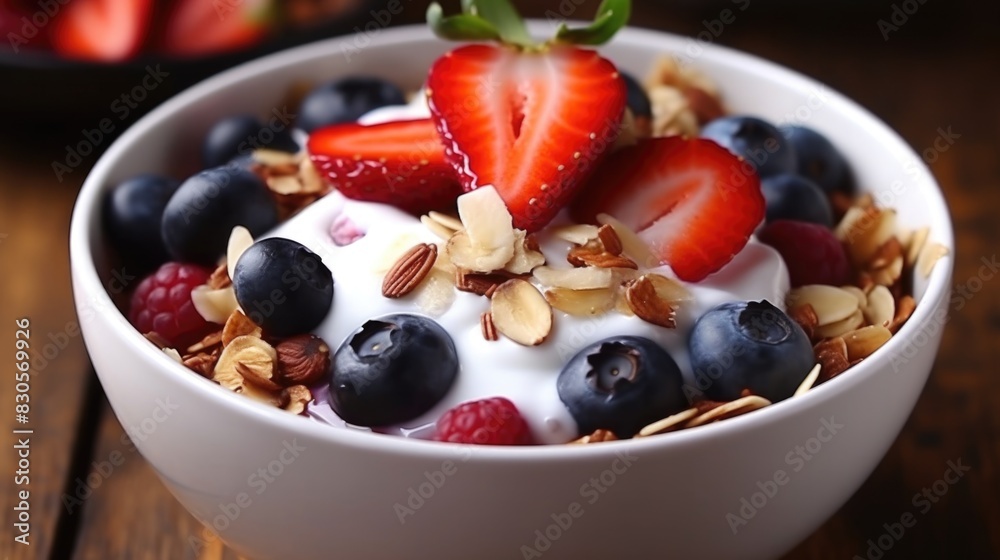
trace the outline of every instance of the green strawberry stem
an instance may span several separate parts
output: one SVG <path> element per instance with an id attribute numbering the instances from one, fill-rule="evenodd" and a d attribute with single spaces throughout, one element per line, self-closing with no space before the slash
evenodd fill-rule
<path id="1" fill-rule="evenodd" d="M 445 39 L 459 41 L 496 41 L 525 50 L 542 50 L 553 44 L 598 45 L 608 42 L 628 21 L 631 11 L 631 0 L 603 0 L 593 22 L 589 26 L 581 28 L 570 28 L 565 22 L 560 26 L 554 38 L 542 44 L 537 43 L 530 35 L 522 18 L 509 0 L 462 0 L 462 14 L 444 16 L 443 9 L 437 2 L 430 4 L 427 13 L 427 22 L 438 36 Z"/>

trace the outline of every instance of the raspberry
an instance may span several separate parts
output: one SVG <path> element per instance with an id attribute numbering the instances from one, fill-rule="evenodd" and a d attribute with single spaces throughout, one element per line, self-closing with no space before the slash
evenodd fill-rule
<path id="1" fill-rule="evenodd" d="M 849 282 L 851 270 L 843 245 L 828 228 L 818 224 L 785 220 L 777 220 L 767 225 L 759 234 L 759 238 L 762 242 L 775 248 L 782 256 L 789 270 L 792 287 L 814 284 L 822 284 L 840 286 Z"/>
<path id="2" fill-rule="evenodd" d="M 208 331 L 209 325 L 195 309 L 190 293 L 195 287 L 206 283 L 210 275 L 209 271 L 195 265 L 170 262 L 163 265 L 154 273 L 142 280 L 132 296 L 129 314 L 130 321 L 137 330 L 143 334 L 154 332 L 176 347 L 184 347 L 197 340 Z"/>
<path id="3" fill-rule="evenodd" d="M 464 403 L 444 413 L 438 421 L 435 440 L 459 443 L 487 445 L 529 445 L 533 443 L 530 429 L 513 403 L 504 398 L 497 397 L 483 400 Z"/>

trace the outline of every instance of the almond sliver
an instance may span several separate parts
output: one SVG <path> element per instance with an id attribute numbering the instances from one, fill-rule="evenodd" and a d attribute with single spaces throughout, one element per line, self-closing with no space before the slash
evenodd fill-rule
<path id="1" fill-rule="evenodd" d="M 860 310 L 859 300 L 854 293 L 832 286 L 815 284 L 802 286 L 791 291 L 788 296 L 788 307 L 791 308 L 807 304 L 811 305 L 816 314 L 819 326 L 829 325 L 847 319 Z"/>

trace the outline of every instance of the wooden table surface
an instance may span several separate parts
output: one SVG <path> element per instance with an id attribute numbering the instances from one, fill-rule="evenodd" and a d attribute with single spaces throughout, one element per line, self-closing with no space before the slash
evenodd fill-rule
<path id="1" fill-rule="evenodd" d="M 215 541 L 199 550 L 189 544 L 203 533 L 200 525 L 175 502 L 140 455 L 130 448 L 92 373 L 75 322 L 68 275 L 68 224 L 76 191 L 96 157 L 90 156 L 58 182 L 51 161 L 64 158 L 67 141 L 81 138 L 79 128 L 66 131 L 26 130 L 0 136 L 0 340 L 14 341 L 14 318 L 30 316 L 33 342 L 45 352 L 32 377 L 31 546 L 13 543 L 14 505 L 12 415 L 4 414 L 0 485 L 0 558 L 101 559 L 228 559 L 237 557 Z M 958 244 L 954 285 L 974 287 L 983 259 L 994 259 L 1000 244 L 998 131 L 1000 127 L 998 62 L 1000 50 L 989 22 L 997 21 L 997 8 L 980 3 L 912 2 L 920 7 L 885 40 L 877 25 L 880 18 L 891 22 L 892 3 L 887 1 L 834 13 L 792 13 L 763 0 L 733 2 L 747 7 L 714 41 L 757 54 L 813 76 L 853 98 L 885 120 L 920 152 L 932 147 L 943 129 L 958 138 L 928 162 L 943 188 L 954 217 Z M 1000 293 L 994 280 L 985 280 L 963 307 L 953 308 L 937 363 L 925 390 L 902 433 L 871 477 L 839 512 L 790 553 L 786 559 L 866 558 L 869 540 L 875 540 L 904 513 L 914 511 L 913 496 L 943 477 L 950 461 L 960 461 L 971 469 L 898 540 L 883 558 L 1000 558 L 1000 344 Z M 634 23 L 689 35 L 697 33 L 728 4 L 668 9 L 638 1 Z M 0 383 L 0 409 L 13 409 L 13 378 Z M 422 9 L 408 9 L 399 20 L 419 21 Z M 123 462 L 105 477 L 107 461 L 120 455 Z M 579 13 L 592 12 L 597 2 L 589 1 Z M 120 93 L 108 91 L 109 102 Z"/>

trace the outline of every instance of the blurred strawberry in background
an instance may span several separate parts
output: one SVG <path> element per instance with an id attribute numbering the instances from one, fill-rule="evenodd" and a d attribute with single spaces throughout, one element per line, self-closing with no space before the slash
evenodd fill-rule
<path id="1" fill-rule="evenodd" d="M 0 51 L 51 52 L 62 58 L 92 62 L 117 63 L 152 55 L 157 58 L 197 58 L 245 50 L 292 31 L 322 25 L 359 8 L 365 0 L 18 0 L 0 0 L 0 36 L 7 40 L 0 42 Z"/>

